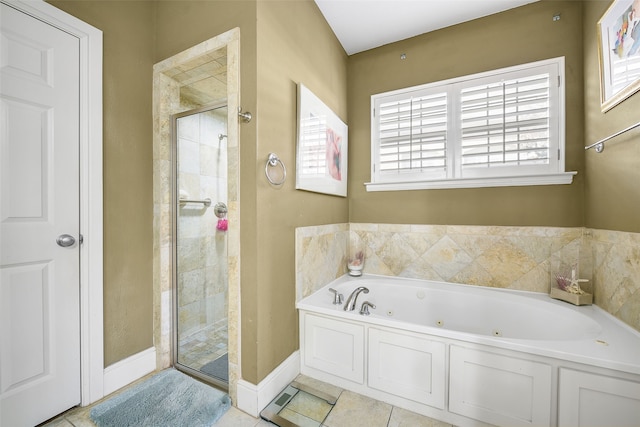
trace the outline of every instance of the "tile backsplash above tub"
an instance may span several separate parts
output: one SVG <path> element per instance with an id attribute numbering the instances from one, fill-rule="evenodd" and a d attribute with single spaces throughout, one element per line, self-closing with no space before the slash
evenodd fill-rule
<path id="1" fill-rule="evenodd" d="M 640 233 L 634 233 L 589 229 L 584 233 L 590 244 L 593 256 L 594 270 L 594 303 L 636 329 L 640 331 Z"/>
<path id="2" fill-rule="evenodd" d="M 589 292 L 594 293 L 594 303 L 640 331 L 640 234 L 575 228 L 429 225 L 383 224 L 350 223 L 297 228 L 296 233 L 296 301 L 308 295 L 347 272 L 346 265 L 349 241 L 359 241 L 365 249 L 364 273 L 443 281 L 538 292 L 549 292 L 552 265 L 559 259 L 581 257 L 580 278 L 590 279 Z"/>
<path id="3" fill-rule="evenodd" d="M 349 224 L 332 224 L 297 228 L 295 233 L 296 301 L 306 297 L 347 272 L 347 263 L 349 228 Z"/>

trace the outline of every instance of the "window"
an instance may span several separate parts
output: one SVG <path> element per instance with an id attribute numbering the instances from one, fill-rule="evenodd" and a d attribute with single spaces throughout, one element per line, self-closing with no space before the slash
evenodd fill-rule
<path id="1" fill-rule="evenodd" d="M 556 184 L 571 183 L 574 172 L 564 172 L 564 58 L 558 58 L 380 94 L 372 95 L 372 182 L 366 184 L 368 191 L 439 188 Z"/>

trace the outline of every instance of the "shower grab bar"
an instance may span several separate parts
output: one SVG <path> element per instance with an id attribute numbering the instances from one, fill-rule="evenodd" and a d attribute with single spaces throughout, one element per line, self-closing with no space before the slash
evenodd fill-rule
<path id="1" fill-rule="evenodd" d="M 194 203 L 200 203 L 208 207 L 210 206 L 212 202 L 210 198 L 206 198 L 203 200 L 181 199 L 179 199 L 179 204 Z"/>
<path id="2" fill-rule="evenodd" d="M 590 149 L 594 147 L 597 153 L 601 153 L 604 149 L 604 143 L 611 139 L 616 137 L 628 131 L 640 126 L 640 122 L 637 123 L 626 128 L 622 130 L 600 140 L 590 145 L 585 147 L 585 151 Z"/>

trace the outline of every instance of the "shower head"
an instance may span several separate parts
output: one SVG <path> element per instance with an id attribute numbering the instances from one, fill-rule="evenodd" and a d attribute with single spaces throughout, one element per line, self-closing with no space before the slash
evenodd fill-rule
<path id="1" fill-rule="evenodd" d="M 227 135 L 221 134 L 218 135 L 219 141 L 221 143 L 223 139 L 227 138 Z"/>

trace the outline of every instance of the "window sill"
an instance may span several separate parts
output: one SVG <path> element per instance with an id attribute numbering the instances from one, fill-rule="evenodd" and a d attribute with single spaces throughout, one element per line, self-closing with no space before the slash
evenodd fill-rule
<path id="1" fill-rule="evenodd" d="M 520 186 L 554 185 L 563 184 L 571 184 L 576 171 L 553 174 L 522 176 L 502 177 L 458 179 L 423 181 L 399 182 L 371 183 L 364 183 L 368 192 L 375 191 L 394 191 L 413 190 L 436 189 L 472 188 L 495 187 Z"/>

